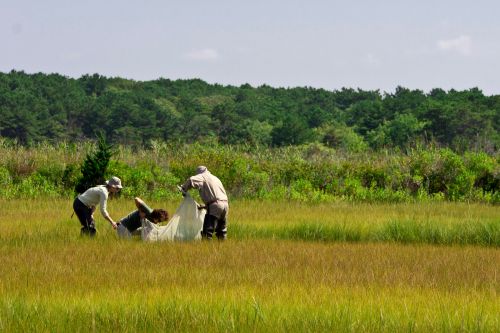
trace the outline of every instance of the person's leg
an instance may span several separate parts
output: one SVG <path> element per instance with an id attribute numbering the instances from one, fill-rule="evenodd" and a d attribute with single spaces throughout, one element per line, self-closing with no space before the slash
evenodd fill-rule
<path id="1" fill-rule="evenodd" d="M 87 220 L 87 225 L 82 227 L 81 230 L 81 235 L 89 236 L 92 237 L 96 235 L 95 221 L 93 219 L 89 214 L 89 218 Z"/>
<path id="2" fill-rule="evenodd" d="M 225 218 L 220 218 L 222 219 L 217 220 L 215 230 L 216 235 L 219 241 L 220 240 L 225 240 L 227 236 L 227 223 Z"/>
<path id="3" fill-rule="evenodd" d="M 88 223 L 89 233 L 90 236 L 94 236 L 96 234 L 95 221 L 92 216 L 92 211 L 89 217 Z"/>
<path id="4" fill-rule="evenodd" d="M 227 236 L 227 219 L 228 211 L 229 207 L 228 207 L 227 203 L 224 205 L 222 205 L 222 211 L 219 217 L 216 222 L 216 226 L 215 231 L 216 235 L 219 240 L 225 240 Z"/>
<path id="5" fill-rule="evenodd" d="M 78 198 L 76 198 L 73 203 L 73 208 L 76 215 L 78 219 L 82 226 L 86 226 L 85 215 L 85 209 L 83 208 L 87 208 L 80 202 Z"/>
<path id="6" fill-rule="evenodd" d="M 96 231 L 95 227 L 91 226 L 87 227 L 82 227 L 80 232 L 81 236 L 85 236 L 94 237 L 96 235 Z"/>
<path id="7" fill-rule="evenodd" d="M 139 228 L 130 233 L 132 237 L 133 236 L 141 236 L 142 232 L 142 227 Z"/>
<path id="8" fill-rule="evenodd" d="M 92 210 L 86 206 L 77 198 L 76 198 L 73 204 L 74 211 L 78 218 L 82 226 L 81 231 L 81 235 L 85 235 L 94 236 L 96 233 L 95 222 L 92 216 Z"/>
<path id="9" fill-rule="evenodd" d="M 215 227 L 216 221 L 216 217 L 212 215 L 206 214 L 204 220 L 203 228 L 201 234 L 203 239 L 212 239 L 213 234 Z"/>
<path id="10" fill-rule="evenodd" d="M 129 230 L 124 226 L 121 224 L 119 224 L 117 228 L 117 233 L 120 238 L 122 238 L 126 239 L 131 238 L 131 234 Z"/>

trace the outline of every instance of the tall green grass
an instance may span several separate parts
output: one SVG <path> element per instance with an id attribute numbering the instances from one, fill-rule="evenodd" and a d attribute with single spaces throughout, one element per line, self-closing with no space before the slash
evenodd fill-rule
<path id="1" fill-rule="evenodd" d="M 362 228 L 343 224 L 329 225 L 317 222 L 303 223 L 297 225 L 259 228 L 251 225 L 244 225 L 236 224 L 232 229 L 235 238 L 246 239 L 265 238 L 287 240 L 317 241 L 332 242 L 338 241 L 357 242 L 381 242 L 420 243 L 450 245 L 476 245 L 500 247 L 500 222 L 484 222 L 470 221 L 449 226 L 442 225 L 436 221 L 431 221 L 424 223 L 412 220 L 401 221 L 393 220 L 385 224 Z"/>
<path id="2" fill-rule="evenodd" d="M 325 203 L 315 204 L 280 201 L 237 200 L 231 202 L 229 217 L 229 237 L 240 240 L 261 239 L 291 240 L 329 242 L 382 242 L 415 243 L 442 245 L 474 245 L 500 247 L 500 207 L 482 204 L 446 203 L 353 204 L 340 202 L 329 204 Z M 78 236 L 79 223 L 76 217 L 70 218 L 72 211 L 72 199 L 30 200 L 0 200 L 0 205 L 5 208 L 0 212 L 0 220 L 3 220 L 0 241 L 10 243 L 72 241 Z M 131 199 L 121 199 L 109 201 L 108 209 L 115 220 L 127 215 L 135 207 Z M 172 214 L 180 202 L 180 198 L 167 201 L 149 201 L 150 205 L 156 208 L 165 208 Z M 112 231 L 100 216 L 96 214 L 99 234 L 107 238 Z M 13 224 L 7 222 L 11 220 L 19 222 Z"/>
<path id="3" fill-rule="evenodd" d="M 499 308 L 494 298 L 477 299 L 477 295 L 460 294 L 449 297 L 426 291 L 400 291 L 377 290 L 365 292 L 361 291 L 336 290 L 326 292 L 315 305 L 308 301 L 299 301 L 299 297 L 312 298 L 300 290 L 292 299 L 276 301 L 249 294 L 241 295 L 237 298 L 224 296 L 221 292 L 214 292 L 213 297 L 186 295 L 162 297 L 148 295 L 106 300 L 98 297 L 75 299 L 30 300 L 15 298 L 0 301 L 0 329 L 7 332 L 20 331 L 37 332 L 41 331 L 60 332 L 116 331 L 133 332 L 257 332 L 437 332 L 496 332 L 500 324 L 497 316 Z"/>

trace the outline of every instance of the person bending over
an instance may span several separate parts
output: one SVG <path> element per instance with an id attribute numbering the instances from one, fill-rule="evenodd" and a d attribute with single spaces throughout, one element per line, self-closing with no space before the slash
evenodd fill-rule
<path id="1" fill-rule="evenodd" d="M 93 213 L 97 205 L 100 205 L 100 210 L 102 215 L 112 226 L 115 230 L 117 228 L 117 224 L 112 219 L 107 211 L 107 201 L 110 193 L 117 193 L 122 189 L 121 180 L 117 177 L 111 177 L 106 183 L 105 185 L 100 185 L 90 188 L 83 193 L 77 196 L 74 201 L 73 208 L 82 226 L 81 231 L 81 235 L 87 235 L 92 237 L 96 234 L 95 221 L 93 215 Z"/>
<path id="2" fill-rule="evenodd" d="M 210 173 L 205 166 L 198 166 L 195 175 L 188 178 L 181 187 L 183 195 L 189 190 L 193 188 L 199 190 L 200 196 L 204 203 L 207 210 L 205 217 L 201 234 L 203 239 L 212 239 L 214 230 L 219 241 L 227 238 L 227 217 L 229 209 L 228 200 L 225 190 L 219 178 Z"/>
<path id="3" fill-rule="evenodd" d="M 167 211 L 163 209 L 151 209 L 143 200 L 138 197 L 134 199 L 137 209 L 121 219 L 118 223 L 117 231 L 119 238 L 129 238 L 133 235 L 137 234 L 142 225 L 142 220 L 147 219 L 153 223 L 157 224 L 162 222 L 167 221 L 169 216 Z"/>

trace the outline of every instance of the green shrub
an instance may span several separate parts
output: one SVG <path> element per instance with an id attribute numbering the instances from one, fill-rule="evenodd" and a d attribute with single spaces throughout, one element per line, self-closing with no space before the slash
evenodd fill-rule
<path id="1" fill-rule="evenodd" d="M 75 193 L 84 193 L 87 189 L 99 184 L 103 184 L 105 180 L 106 171 L 112 156 L 115 152 L 113 147 L 107 143 L 103 135 L 99 135 L 97 143 L 97 149 L 90 153 L 88 153 L 81 167 L 81 176 L 78 180 L 75 186 Z"/>
<path id="2" fill-rule="evenodd" d="M 81 176 L 81 174 L 79 166 L 73 163 L 69 163 L 71 164 L 66 165 L 64 169 L 61 181 L 62 187 L 66 190 L 74 189 L 78 181 L 78 180 Z"/>
<path id="3" fill-rule="evenodd" d="M 128 147 L 119 147 L 116 157 L 110 162 L 103 179 L 112 175 L 119 176 L 124 183 L 123 196 L 143 196 L 147 198 L 173 198 L 178 196 L 175 185 L 180 184 L 193 175 L 198 165 L 206 165 L 210 171 L 221 179 L 231 198 L 254 198 L 274 200 L 326 201 L 339 200 L 396 202 L 415 201 L 469 200 L 492 203 L 499 203 L 500 173 L 499 159 L 484 153 L 457 154 L 448 149 L 414 149 L 405 154 L 392 151 L 353 153 L 333 150 L 316 143 L 302 146 L 274 148 L 264 148 L 245 146 L 223 146 L 213 142 L 189 144 L 153 142 L 148 149 L 132 149 Z M 86 155 L 93 151 L 94 145 L 84 144 L 68 147 L 62 144 L 56 147 L 42 146 L 30 149 L 17 146 L 0 146 L 0 152 L 5 158 L 0 164 L 0 184 L 5 184 L 0 191 L 1 197 L 48 195 L 67 195 L 68 190 L 74 187 L 81 175 L 80 166 Z"/>
<path id="4" fill-rule="evenodd" d="M 12 178 L 8 169 L 4 167 L 0 166 L 0 189 L 10 186 L 12 183 Z"/>
<path id="5" fill-rule="evenodd" d="M 496 192 L 500 190 L 500 170 L 497 163 L 493 157 L 489 156 L 483 152 L 477 153 L 466 153 L 464 156 L 466 166 L 469 171 L 473 173 L 474 179 L 474 187 L 479 188 L 483 190 L 483 192 Z"/>

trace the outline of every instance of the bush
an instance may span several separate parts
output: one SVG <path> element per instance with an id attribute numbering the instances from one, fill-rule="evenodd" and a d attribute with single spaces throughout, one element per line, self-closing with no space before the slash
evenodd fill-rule
<path id="1" fill-rule="evenodd" d="M 129 197 L 133 197 L 138 196 L 148 198 L 154 198 L 158 199 L 163 198 L 170 198 L 179 195 L 175 185 L 180 184 L 181 180 L 170 173 L 157 166 L 149 164 L 145 162 L 133 167 L 122 162 L 116 161 L 111 161 L 108 171 L 109 175 L 118 175 L 121 177 L 123 185 L 122 195 Z"/>
<path id="2" fill-rule="evenodd" d="M 87 189 L 99 184 L 103 184 L 105 180 L 106 171 L 110 160 L 113 154 L 115 153 L 112 146 L 107 144 L 102 134 L 98 139 L 97 146 L 97 150 L 87 155 L 81 167 L 81 176 L 78 180 L 75 186 L 75 193 L 84 193 Z"/>
<path id="3" fill-rule="evenodd" d="M 0 166 L 0 189 L 3 188 L 10 186 L 12 183 L 12 177 L 11 177 L 8 169 Z"/>
<path id="4" fill-rule="evenodd" d="M 102 179 L 115 175 L 122 179 L 124 186 L 123 195 L 128 197 L 141 196 L 148 198 L 178 198 L 176 186 L 193 174 L 198 165 L 206 165 L 210 171 L 221 179 L 231 199 L 236 198 L 254 198 L 274 200 L 326 201 L 339 200 L 398 202 L 414 200 L 424 201 L 467 200 L 494 203 L 499 203 L 500 175 L 499 159 L 484 153 L 467 153 L 462 156 L 447 149 L 412 150 L 405 154 L 388 151 L 374 153 L 366 152 L 358 154 L 341 152 L 316 144 L 271 149 L 245 146 L 222 146 L 212 142 L 192 145 L 154 142 L 149 149 L 119 148 L 115 159 L 111 161 Z M 0 162 L 0 197 L 51 195 L 67 195 L 75 185 L 81 174 L 79 166 L 93 146 L 85 145 L 68 148 L 64 146 L 49 148 L 44 146 L 31 149 L 17 146 L 1 146 L 0 151 L 6 158 Z"/>

